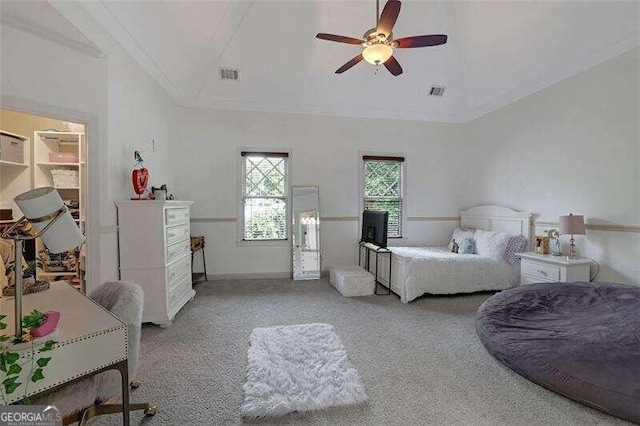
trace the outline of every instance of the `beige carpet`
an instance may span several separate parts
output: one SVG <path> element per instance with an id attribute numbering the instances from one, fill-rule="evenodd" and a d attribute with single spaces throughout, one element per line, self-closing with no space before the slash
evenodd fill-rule
<path id="1" fill-rule="evenodd" d="M 522 378 L 492 358 L 484 349 L 475 335 L 474 320 L 476 309 L 490 294 L 435 297 L 423 297 L 407 305 L 402 304 L 397 296 L 372 296 L 348 299 L 339 295 L 326 280 L 301 282 L 289 280 L 239 280 L 202 283 L 196 286 L 197 297 L 181 311 L 171 327 L 163 329 L 153 326 L 143 326 L 139 379 L 143 385 L 132 394 L 132 401 L 148 401 L 159 405 L 156 417 L 146 420 L 140 412 L 132 414 L 132 424 L 183 425 L 228 425 L 242 423 L 239 408 L 242 402 L 249 334 L 256 327 L 320 322 L 333 324 L 361 377 L 369 396 L 369 403 L 363 406 L 331 409 L 303 415 L 293 414 L 275 421 L 252 423 L 370 425 L 390 424 L 399 425 L 435 424 L 494 425 L 561 425 L 626 424 L 622 421 L 568 400 Z M 106 417 L 92 424 L 118 424 L 119 417 Z"/>

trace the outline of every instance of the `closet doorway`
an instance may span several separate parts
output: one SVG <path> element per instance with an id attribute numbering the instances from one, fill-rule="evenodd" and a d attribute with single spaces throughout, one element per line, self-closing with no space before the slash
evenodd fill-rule
<path id="1" fill-rule="evenodd" d="M 86 234 L 87 176 L 87 142 L 85 125 L 0 108 L 0 230 L 4 229 L 23 216 L 13 200 L 14 197 L 29 190 L 42 187 L 55 187 L 82 232 Z M 82 292 L 86 291 L 86 245 L 65 253 L 51 254 L 39 239 L 25 245 L 24 257 L 33 273 L 32 278 L 41 281 L 66 281 Z M 7 285 L 10 279 L 6 277 L 0 277 L 0 285 Z M 4 263 L 12 260 L 0 258 Z"/>

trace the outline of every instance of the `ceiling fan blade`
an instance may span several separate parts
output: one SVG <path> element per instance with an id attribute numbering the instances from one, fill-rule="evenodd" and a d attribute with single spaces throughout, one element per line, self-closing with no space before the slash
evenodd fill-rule
<path id="1" fill-rule="evenodd" d="M 322 33 L 318 33 L 315 38 L 331 41 L 344 43 L 357 45 L 361 45 L 364 41 L 359 39 L 344 36 Z"/>
<path id="2" fill-rule="evenodd" d="M 447 35 L 439 34 L 435 34 L 433 35 L 427 35 L 408 37 L 395 40 L 398 45 L 397 48 L 413 48 L 433 46 L 441 45 L 446 43 L 448 38 Z"/>
<path id="3" fill-rule="evenodd" d="M 382 13 L 379 19 L 377 27 L 377 33 L 383 33 L 387 38 L 390 35 L 400 12 L 401 6 L 401 2 L 397 0 L 388 0 L 383 9 Z"/>
<path id="4" fill-rule="evenodd" d="M 402 74 L 403 70 L 402 68 L 394 56 L 391 56 L 388 60 L 384 62 L 384 65 L 391 74 L 395 76 Z"/>
<path id="5" fill-rule="evenodd" d="M 364 59 L 361 53 L 348 62 L 335 71 L 336 74 L 340 74 L 346 71 L 357 64 Z"/>

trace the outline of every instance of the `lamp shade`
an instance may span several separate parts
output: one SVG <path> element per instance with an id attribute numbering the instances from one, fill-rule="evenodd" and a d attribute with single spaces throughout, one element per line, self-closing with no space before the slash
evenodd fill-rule
<path id="1" fill-rule="evenodd" d="M 559 221 L 560 228 L 559 232 L 562 234 L 579 235 L 586 235 L 586 229 L 583 215 L 576 215 L 570 214 L 568 215 L 560 216 Z"/>
<path id="2" fill-rule="evenodd" d="M 59 253 L 67 251 L 77 247 L 84 243 L 85 239 L 78 226 L 65 206 L 57 191 L 51 187 L 43 187 L 26 192 L 15 197 L 14 201 L 38 233 L 49 224 L 55 215 L 62 207 L 66 210 L 47 231 L 40 237 L 43 242 L 51 253 Z"/>

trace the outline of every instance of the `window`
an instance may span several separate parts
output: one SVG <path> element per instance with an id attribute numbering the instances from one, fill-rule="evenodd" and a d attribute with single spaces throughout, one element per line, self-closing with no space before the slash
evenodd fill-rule
<path id="1" fill-rule="evenodd" d="M 401 238 L 403 230 L 403 169 L 404 157 L 367 156 L 363 156 L 363 180 L 364 188 L 363 192 L 364 196 L 363 205 L 364 209 L 369 210 L 387 211 L 389 215 L 388 231 L 387 236 L 390 238 Z"/>
<path id="2" fill-rule="evenodd" d="M 288 167 L 288 153 L 274 152 L 241 152 L 242 170 L 241 192 L 242 200 L 242 239 L 248 241 L 287 240 Z"/>

